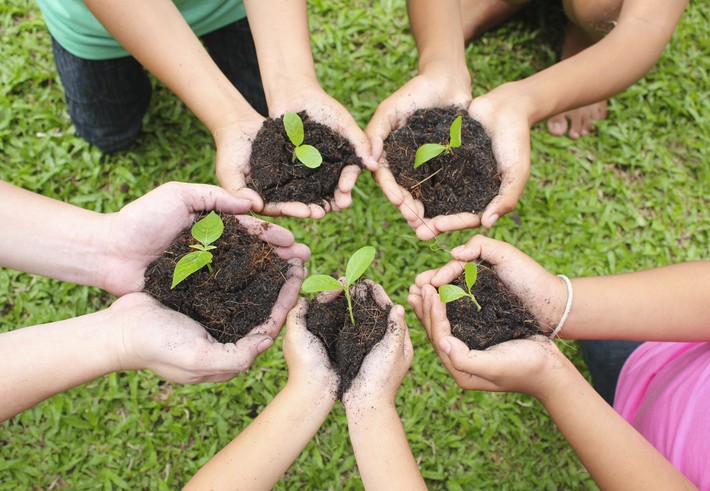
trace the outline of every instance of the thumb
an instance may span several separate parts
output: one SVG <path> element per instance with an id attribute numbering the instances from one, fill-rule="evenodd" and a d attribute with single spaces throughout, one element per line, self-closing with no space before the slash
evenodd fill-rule
<path id="1" fill-rule="evenodd" d="M 226 371 L 234 373 L 240 373 L 249 369 L 256 357 L 268 349 L 273 345 L 273 339 L 266 334 L 260 333 L 249 334 L 241 339 L 232 347 L 213 354 L 214 370 Z"/>
<path id="2" fill-rule="evenodd" d="M 472 373 L 471 366 L 471 351 L 466 344 L 457 338 L 452 336 L 445 336 L 439 340 L 439 346 L 441 350 L 448 357 L 452 367 L 461 372 Z"/>

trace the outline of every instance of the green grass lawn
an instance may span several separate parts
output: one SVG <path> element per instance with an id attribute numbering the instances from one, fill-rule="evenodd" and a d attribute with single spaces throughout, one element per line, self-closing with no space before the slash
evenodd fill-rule
<path id="1" fill-rule="evenodd" d="M 608 119 L 598 124 L 597 135 L 576 141 L 549 136 L 541 124 L 532 134 L 532 175 L 516 212 L 500 220 L 490 235 L 516 245 L 554 273 L 582 276 L 628 271 L 709 257 L 710 157 L 707 148 L 710 134 L 709 15 L 701 2 L 691 3 L 661 61 L 643 80 L 610 101 Z M 280 341 L 257 360 L 251 370 L 228 383 L 180 386 L 165 382 L 149 372 L 113 374 L 57 396 L 0 425 L 0 489 L 176 489 L 255 417 L 285 383 L 287 376 Z M 214 149 L 208 130 L 170 93 L 158 83 L 140 140 L 130 151 L 106 157 L 74 135 L 52 59 L 49 36 L 36 6 L 21 0 L 7 0 L 0 5 L 0 106 L 1 178 L 36 192 L 101 212 L 112 212 L 167 180 L 214 182 Z M 430 489 L 595 489 L 594 483 L 538 402 L 523 395 L 464 392 L 458 389 L 433 352 L 420 323 L 408 309 L 407 319 L 415 348 L 414 363 L 398 394 L 398 407 L 415 456 Z M 321 84 L 346 106 L 363 127 L 379 102 L 414 75 L 417 55 L 407 25 L 404 0 L 354 1 L 348 9 L 333 0 L 310 1 L 313 44 Z M 374 245 L 379 253 L 369 276 L 384 286 L 396 303 L 403 303 L 415 275 L 449 260 L 442 250 L 465 242 L 474 232 L 447 233 L 438 244 L 418 242 L 396 209 L 383 196 L 368 173 L 359 179 L 351 208 L 319 221 L 278 220 L 313 249 L 309 269 L 321 273 L 342 271 L 348 255 L 364 244 Z M 540 14 L 521 18 L 484 38 L 467 50 L 476 95 L 553 63 L 560 31 L 558 12 L 537 8 Z M 113 299 L 101 291 L 0 269 L 0 331 L 77 316 L 106 307 Z M 281 489 L 362 489 L 349 439 L 343 410 L 338 404 L 322 428 L 277 487 Z M 583 369 L 580 353 L 572 342 L 562 348 Z"/>

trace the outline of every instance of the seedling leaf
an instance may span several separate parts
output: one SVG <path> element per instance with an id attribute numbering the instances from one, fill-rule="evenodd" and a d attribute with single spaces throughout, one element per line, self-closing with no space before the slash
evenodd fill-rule
<path id="1" fill-rule="evenodd" d="M 302 291 L 306 293 L 314 293 L 342 289 L 344 287 L 337 280 L 330 276 L 324 275 L 312 275 L 305 279 L 302 284 Z"/>
<path id="2" fill-rule="evenodd" d="M 364 246 L 354 253 L 349 260 L 346 267 L 346 286 L 348 287 L 354 284 L 362 275 L 374 260 L 376 251 L 374 247 L 370 246 Z"/>
<path id="3" fill-rule="evenodd" d="M 447 303 L 469 295 L 461 288 L 455 285 L 447 284 L 439 287 L 438 290 L 440 299 L 443 303 Z"/>
<path id="4" fill-rule="evenodd" d="M 191 252 L 182 257 L 175 266 L 171 288 L 172 289 L 184 280 L 190 275 L 212 262 L 212 253 L 205 251 L 194 251 L 196 252 Z"/>
<path id="5" fill-rule="evenodd" d="M 477 264 L 470 262 L 472 263 L 467 263 L 464 267 L 465 276 L 465 280 L 467 287 L 470 293 L 472 287 L 475 283 L 477 279 Z"/>
<path id="6" fill-rule="evenodd" d="M 450 137 L 449 148 L 457 148 L 461 146 L 461 138 L 462 116 L 460 115 L 455 119 L 451 125 L 450 130 Z"/>
<path id="7" fill-rule="evenodd" d="M 213 211 L 193 225 L 191 230 L 192 236 L 199 242 L 205 246 L 207 246 L 221 237 L 224 230 L 224 224 L 221 218 Z"/>
<path id="8" fill-rule="evenodd" d="M 304 137 L 304 132 L 303 123 L 299 115 L 293 112 L 286 112 L 283 117 L 283 122 L 287 135 L 292 143 L 297 147 L 303 143 Z"/>
<path id="9" fill-rule="evenodd" d="M 305 144 L 296 147 L 295 152 L 296 157 L 307 167 L 312 168 L 316 168 L 320 166 L 322 162 L 322 156 L 318 150 L 314 147 L 310 145 Z"/>
<path id="10" fill-rule="evenodd" d="M 445 151 L 447 147 L 444 145 L 429 143 L 424 144 L 418 148 L 415 155 L 415 159 L 414 168 L 417 168 L 428 161 L 438 156 Z"/>

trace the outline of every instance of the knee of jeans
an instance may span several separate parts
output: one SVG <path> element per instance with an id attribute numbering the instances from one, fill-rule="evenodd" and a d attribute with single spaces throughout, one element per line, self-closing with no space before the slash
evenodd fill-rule
<path id="1" fill-rule="evenodd" d="M 125 128 L 120 131 L 114 131 L 113 129 L 89 128 L 81 128 L 77 126 L 77 134 L 91 144 L 95 146 L 104 153 L 109 154 L 124 150 L 128 148 L 137 140 L 143 125 L 139 123 L 129 128 Z"/>

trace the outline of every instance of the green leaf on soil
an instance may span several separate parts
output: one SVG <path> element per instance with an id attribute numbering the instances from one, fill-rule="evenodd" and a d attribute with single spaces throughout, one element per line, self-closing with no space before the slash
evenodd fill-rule
<path id="1" fill-rule="evenodd" d="M 288 112 L 283 115 L 283 122 L 286 133 L 292 143 L 297 147 L 303 143 L 304 137 L 304 130 L 303 123 L 299 115 L 294 112 Z"/>
<path id="2" fill-rule="evenodd" d="M 212 253 L 205 251 L 196 251 L 187 254 L 181 258 L 175 266 L 171 288 L 172 289 L 193 273 L 212 262 Z"/>
<path id="3" fill-rule="evenodd" d="M 349 286 L 353 285 L 362 275 L 374 260 L 376 251 L 374 247 L 370 246 L 364 246 L 354 253 L 349 260 L 346 267 L 346 285 Z"/>
<path id="4" fill-rule="evenodd" d="M 322 156 L 318 150 L 314 147 L 310 145 L 305 144 L 298 146 L 295 150 L 295 154 L 298 159 L 302 163 L 307 167 L 312 168 L 316 168 L 320 166 L 322 162 Z"/>
<path id="5" fill-rule="evenodd" d="M 469 294 L 459 287 L 455 285 L 447 284 L 439 287 L 438 290 L 440 299 L 443 303 L 447 303 L 469 295 Z"/>
<path id="6" fill-rule="evenodd" d="M 426 143 L 428 144 L 424 144 L 417 149 L 415 156 L 414 168 L 417 168 L 428 161 L 438 156 L 445 151 L 447 147 L 444 145 Z"/>
<path id="7" fill-rule="evenodd" d="M 461 138 L 462 116 L 460 115 L 455 119 L 451 125 L 450 130 L 450 137 L 449 148 L 457 148 L 461 146 Z"/>
<path id="8" fill-rule="evenodd" d="M 465 276 L 465 280 L 467 287 L 470 292 L 477 279 L 477 265 L 471 262 L 466 264 L 464 267 Z"/>
<path id="9" fill-rule="evenodd" d="M 336 290 L 345 288 L 334 278 L 327 275 L 312 275 L 304 280 L 302 286 L 302 291 L 306 293 L 313 293 Z"/>
<path id="10" fill-rule="evenodd" d="M 192 236 L 198 241 L 205 246 L 207 246 L 221 237 L 224 230 L 224 224 L 221 218 L 213 211 L 206 216 L 194 224 L 191 230 Z"/>

